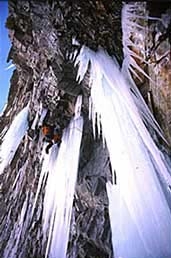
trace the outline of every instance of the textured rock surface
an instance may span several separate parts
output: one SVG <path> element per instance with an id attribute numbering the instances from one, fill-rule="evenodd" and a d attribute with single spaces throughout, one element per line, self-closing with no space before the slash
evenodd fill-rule
<path id="1" fill-rule="evenodd" d="M 150 11 L 149 14 L 156 17 L 160 19 L 159 21 L 150 21 L 149 28 L 152 32 L 149 38 L 150 50 L 149 56 L 150 54 L 149 63 L 150 61 L 149 70 L 149 74 L 153 81 L 150 83 L 150 87 L 153 98 L 154 108 L 154 113 L 162 128 L 170 144 L 171 144 L 171 33 L 171 3 L 167 4 L 162 4 L 162 8 L 154 8 L 149 3 L 149 7 Z"/>
<path id="2" fill-rule="evenodd" d="M 131 40 L 136 44 L 132 49 L 135 53 L 143 59 L 135 58 L 137 64 L 146 72 L 147 76 L 144 76 L 141 72 L 137 72 L 141 80 L 140 80 L 135 77 L 136 83 L 141 91 L 143 96 L 151 110 L 154 116 L 160 125 L 169 144 L 171 144 L 171 125 L 170 121 L 171 113 L 170 101 L 171 87 L 170 89 L 171 81 L 171 60 L 170 56 L 171 42 L 170 36 L 171 26 L 171 3 L 168 1 L 162 2 L 158 1 L 155 3 L 152 1 L 147 2 L 149 3 L 143 2 L 134 3 L 137 5 L 136 14 L 145 17 L 142 19 L 141 17 L 136 19 L 138 25 L 143 26 L 143 28 L 139 27 L 135 27 L 132 36 Z M 145 18 L 148 14 L 151 19 Z M 151 80 L 146 77 L 149 76 Z"/>
<path id="3" fill-rule="evenodd" d="M 68 258 L 112 258 L 111 234 L 108 211 L 108 201 L 106 191 L 105 182 L 111 179 L 109 158 L 107 149 L 103 147 L 100 139 L 93 140 L 91 124 L 88 120 L 88 112 L 87 101 L 89 90 L 85 80 L 80 86 L 76 81 L 76 70 L 73 66 L 73 62 L 69 60 L 68 54 L 81 47 L 73 43 L 72 37 L 76 38 L 81 45 L 85 44 L 96 51 L 99 46 L 104 47 L 111 54 L 116 54 L 118 61 L 122 61 L 121 24 L 121 1 L 92 1 L 39 1 L 33 0 L 29 1 L 9 0 L 9 17 L 7 21 L 7 25 L 12 43 L 12 47 L 8 56 L 15 63 L 16 68 L 11 79 L 11 85 L 7 108 L 0 120 L 0 132 L 4 133 L 3 129 L 7 129 L 15 116 L 28 102 L 30 103 L 29 118 L 29 124 L 32 125 L 34 117 L 42 105 L 52 111 L 56 110 L 59 95 L 67 93 L 70 102 L 74 103 L 77 95 L 81 92 L 84 97 L 83 111 L 85 123 L 80 158 L 78 178 L 75 192 L 69 243 L 68 248 Z M 43 145 L 42 134 L 30 129 L 25 136 L 16 153 L 12 162 L 3 172 L 0 176 L 1 180 L 0 197 L 1 206 L 0 215 L 0 257 L 17 258 L 43 258 L 45 253 L 45 245 L 42 234 L 43 188 L 38 200 L 38 205 L 31 221 L 30 216 L 40 174 L 41 164 L 40 158 Z M 169 66 L 160 66 L 160 61 L 157 69 L 166 69 L 165 73 L 161 72 L 160 78 L 157 74 L 150 72 L 150 76 L 159 82 L 158 87 L 151 86 L 156 110 L 154 115 L 158 115 L 159 121 L 165 122 L 164 128 L 169 139 L 170 119 L 170 79 Z M 166 38 L 166 48 L 161 46 L 161 51 L 166 51 L 170 43 Z M 160 47 L 153 52 L 158 56 Z M 20 222 L 24 218 L 23 226 Z M 154 65 L 152 62 L 151 71 Z M 167 61 L 167 58 L 161 61 Z M 163 113 L 162 119 L 160 113 Z"/>

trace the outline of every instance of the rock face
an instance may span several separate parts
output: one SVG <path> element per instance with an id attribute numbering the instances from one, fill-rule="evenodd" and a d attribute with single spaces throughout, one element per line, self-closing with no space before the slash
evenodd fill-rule
<path id="1" fill-rule="evenodd" d="M 16 67 L 12 77 L 7 107 L 3 115 L 0 119 L 0 130 L 2 137 L 17 113 L 29 103 L 29 129 L 22 141 L 10 165 L 0 174 L 1 182 L 0 200 L 1 204 L 0 217 L 0 257 L 5 258 L 40 258 L 45 257 L 45 245 L 42 234 L 42 215 L 44 191 L 41 191 L 36 209 L 31 221 L 30 216 L 35 196 L 41 169 L 41 154 L 43 146 L 43 136 L 38 127 L 33 126 L 36 114 L 40 115 L 41 109 L 47 109 L 54 114 L 52 122 L 58 120 L 61 126 L 62 121 L 69 121 L 73 114 L 73 106 L 79 93 L 83 94 L 83 104 L 84 128 L 80 154 L 78 177 L 75 192 L 67 258 L 108 258 L 113 257 L 113 253 L 111 241 L 111 233 L 108 210 L 108 201 L 105 184 L 107 180 L 111 180 L 111 168 L 107 149 L 102 147 L 102 141 L 93 139 L 91 123 L 88 119 L 88 98 L 90 90 L 87 86 L 88 73 L 86 78 L 80 85 L 76 80 L 77 67 L 73 67 L 73 61 L 69 57 L 84 44 L 96 51 L 100 45 L 111 55 L 115 54 L 120 64 L 122 59 L 121 24 L 121 1 L 100 0 L 78 1 L 38 1 L 34 0 L 26 1 L 9 0 L 9 16 L 7 20 L 7 25 L 12 45 L 8 59 L 12 59 Z M 165 122 L 163 129 L 167 131 L 166 135 L 170 140 L 170 90 L 169 86 L 170 78 L 169 68 L 170 64 L 166 56 L 160 62 L 151 64 L 150 76 L 154 79 L 160 81 L 160 90 L 153 83 L 151 88 L 155 106 L 155 114 L 161 123 Z M 159 59 L 168 51 L 170 44 L 170 38 L 166 38 L 160 46 L 156 48 L 157 42 L 156 40 L 150 58 L 156 55 Z M 70 107 L 70 111 L 65 109 L 55 113 L 63 107 L 61 99 L 65 100 Z M 160 77 L 156 74 L 159 69 L 161 72 Z M 154 66 L 156 73 L 152 73 Z M 154 26 L 154 21 L 149 26 Z M 167 13 L 166 8 L 163 13 Z"/>
<path id="2" fill-rule="evenodd" d="M 154 113 L 162 128 L 170 144 L 171 144 L 171 104 L 170 106 L 171 100 L 171 37 L 170 33 L 171 29 L 171 3 L 165 3 L 160 10 L 160 13 L 156 8 L 154 9 L 149 3 L 149 15 L 154 16 L 160 19 L 157 21 L 151 21 L 149 24 L 149 28 L 152 32 L 149 39 L 150 47 L 149 59 L 150 63 L 149 68 L 149 74 L 153 81 L 152 80 L 150 84 L 151 92 L 153 97 L 154 109 Z"/>
<path id="3" fill-rule="evenodd" d="M 171 3 L 166 1 L 162 3 L 158 0 L 156 4 L 152 1 L 147 2 L 149 3 L 144 2 L 140 3 L 140 2 L 135 3 L 136 7 L 136 14 L 140 16 L 136 20 L 137 24 L 143 27 L 134 27 L 134 31 L 131 40 L 136 44 L 132 49 L 137 56 L 134 57 L 137 63 L 145 72 L 147 76 L 138 71 L 137 72 L 141 80 L 140 80 L 135 77 L 136 83 L 141 91 L 143 96 L 151 110 L 154 116 L 160 125 L 170 146 L 171 142 L 170 111 L 170 95 L 171 91 L 170 87 L 170 83 L 171 75 L 170 77 L 171 65 L 170 51 L 171 43 L 170 37 L 171 23 Z M 150 16 L 148 20 L 147 14 Z M 139 55 L 142 59 L 138 58 Z"/>

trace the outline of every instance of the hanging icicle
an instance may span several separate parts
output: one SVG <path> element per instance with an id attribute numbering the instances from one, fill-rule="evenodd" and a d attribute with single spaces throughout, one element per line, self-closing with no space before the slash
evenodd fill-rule
<path id="1" fill-rule="evenodd" d="M 44 222 L 43 227 L 44 231 L 44 235 L 47 236 L 47 244 L 46 253 L 45 257 L 56 257 L 65 258 L 66 256 L 69 234 L 71 216 L 74 194 L 75 186 L 77 175 L 77 170 L 78 166 L 80 145 L 82 136 L 83 120 L 81 116 L 81 111 L 82 97 L 78 95 L 77 101 L 75 107 L 75 115 L 73 119 L 72 119 L 68 128 L 66 128 L 63 134 L 62 141 L 58 153 L 57 146 L 53 146 L 48 160 L 47 155 L 46 157 L 43 168 L 40 185 L 42 181 L 43 176 L 48 170 L 48 177 L 46 185 L 45 194 L 44 205 L 43 218 Z M 52 154 L 54 158 L 51 159 Z"/>
<path id="2" fill-rule="evenodd" d="M 102 50 L 96 53 L 84 47 L 80 57 L 78 57 L 80 66 L 79 73 L 85 72 L 81 69 L 86 65 L 89 60 L 91 64 L 90 74 L 91 96 L 91 111 L 93 106 L 95 111 L 101 119 L 102 129 L 108 147 L 113 173 L 116 170 L 117 184 L 107 183 L 107 188 L 109 200 L 109 207 L 112 232 L 113 247 L 115 258 L 152 258 L 171 257 L 171 212 L 161 184 L 161 179 L 164 183 L 165 190 L 168 191 L 169 185 L 171 185 L 171 177 L 169 173 L 167 163 L 161 153 L 155 145 L 140 116 L 145 109 L 138 110 L 138 107 L 133 100 L 130 90 L 129 84 L 126 83 L 118 68 L 118 64 Z M 79 78 L 83 78 L 83 74 L 78 74 Z M 88 55 L 90 59 L 83 58 Z M 94 117 L 92 122 L 95 123 Z"/>
<path id="3" fill-rule="evenodd" d="M 58 155 L 58 148 L 57 144 L 52 146 L 52 147 L 50 150 L 50 154 L 46 154 L 45 150 L 47 146 L 47 143 L 45 143 L 43 147 L 42 154 L 40 161 L 42 162 L 42 167 L 39 179 L 39 181 L 36 193 L 34 200 L 34 201 L 32 209 L 31 218 L 32 219 L 37 203 L 39 195 L 41 191 L 45 185 L 46 180 L 49 172 L 52 171 L 53 171 L 54 165 Z M 46 213 L 46 209 L 47 207 L 45 205 L 44 209 L 44 213 Z M 44 222 L 45 225 L 48 225 L 46 224 L 48 223 Z M 50 209 L 48 206 L 48 210 Z"/>
<path id="4" fill-rule="evenodd" d="M 28 104 L 25 108 L 20 111 L 14 119 L 10 127 L 4 136 L 2 144 L 0 148 L 0 174 L 3 173 L 4 168 L 11 162 L 22 139 L 24 136 L 28 128 L 28 114 L 29 106 Z"/>

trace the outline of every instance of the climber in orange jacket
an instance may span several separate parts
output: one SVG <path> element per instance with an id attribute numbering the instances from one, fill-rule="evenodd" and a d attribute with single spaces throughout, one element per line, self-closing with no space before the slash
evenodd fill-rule
<path id="1" fill-rule="evenodd" d="M 49 151 L 49 150 L 53 145 L 54 144 L 58 144 L 58 146 L 60 146 L 62 135 L 62 131 L 58 128 L 54 126 L 48 125 L 43 125 L 42 128 L 42 132 L 44 136 L 44 140 L 49 143 L 46 148 L 45 151 L 48 155 Z"/>
<path id="2" fill-rule="evenodd" d="M 42 132 L 45 138 L 43 138 L 47 141 L 52 139 L 53 138 L 54 130 L 54 126 L 46 125 L 46 124 L 42 126 Z"/>

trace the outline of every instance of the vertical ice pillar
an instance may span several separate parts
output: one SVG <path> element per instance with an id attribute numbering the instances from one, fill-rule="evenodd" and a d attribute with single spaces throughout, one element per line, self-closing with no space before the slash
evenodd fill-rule
<path id="1" fill-rule="evenodd" d="M 80 66 L 79 73 L 84 73 L 84 68 L 89 60 L 91 64 L 90 75 L 91 97 L 91 115 L 94 125 L 97 121 L 101 122 L 103 134 L 108 148 L 113 172 L 116 171 L 117 185 L 107 182 L 107 189 L 109 200 L 109 208 L 112 232 L 112 239 L 115 258 L 152 258 L 171 257 L 171 212 L 165 194 L 171 184 L 171 178 L 166 161 L 154 143 L 142 120 L 140 113 L 147 109 L 143 108 L 140 110 L 133 100 L 130 90 L 129 84 L 127 84 L 119 70 L 118 65 L 115 60 L 110 57 L 102 50 L 96 53 L 84 47 L 78 59 Z M 147 120 L 154 126 L 152 119 L 147 116 Z M 99 118 L 96 120 L 96 113 Z M 83 74 L 79 75 L 83 78 Z M 143 105 L 140 98 L 139 101 Z M 163 183 L 161 186 L 161 179 Z"/>
<path id="2" fill-rule="evenodd" d="M 28 105 L 20 111 L 14 119 L 10 127 L 4 137 L 3 140 L 2 144 L 0 148 L 0 174 L 3 173 L 4 168 L 11 162 L 22 139 L 24 136 L 28 128 L 28 113 L 29 107 Z"/>
<path id="3" fill-rule="evenodd" d="M 45 234 L 48 227 L 48 238 L 46 252 L 46 257 L 56 257 L 65 258 L 66 256 L 69 234 L 71 215 L 76 181 L 77 177 L 77 171 L 78 167 L 80 146 L 82 137 L 83 119 L 81 116 L 81 111 L 82 97 L 78 95 L 77 101 L 75 107 L 75 116 L 71 121 L 69 125 L 65 130 L 62 138 L 62 142 L 60 146 L 57 158 L 50 170 L 47 181 L 45 193 L 44 208 L 43 216 L 44 220 L 44 228 Z"/>

